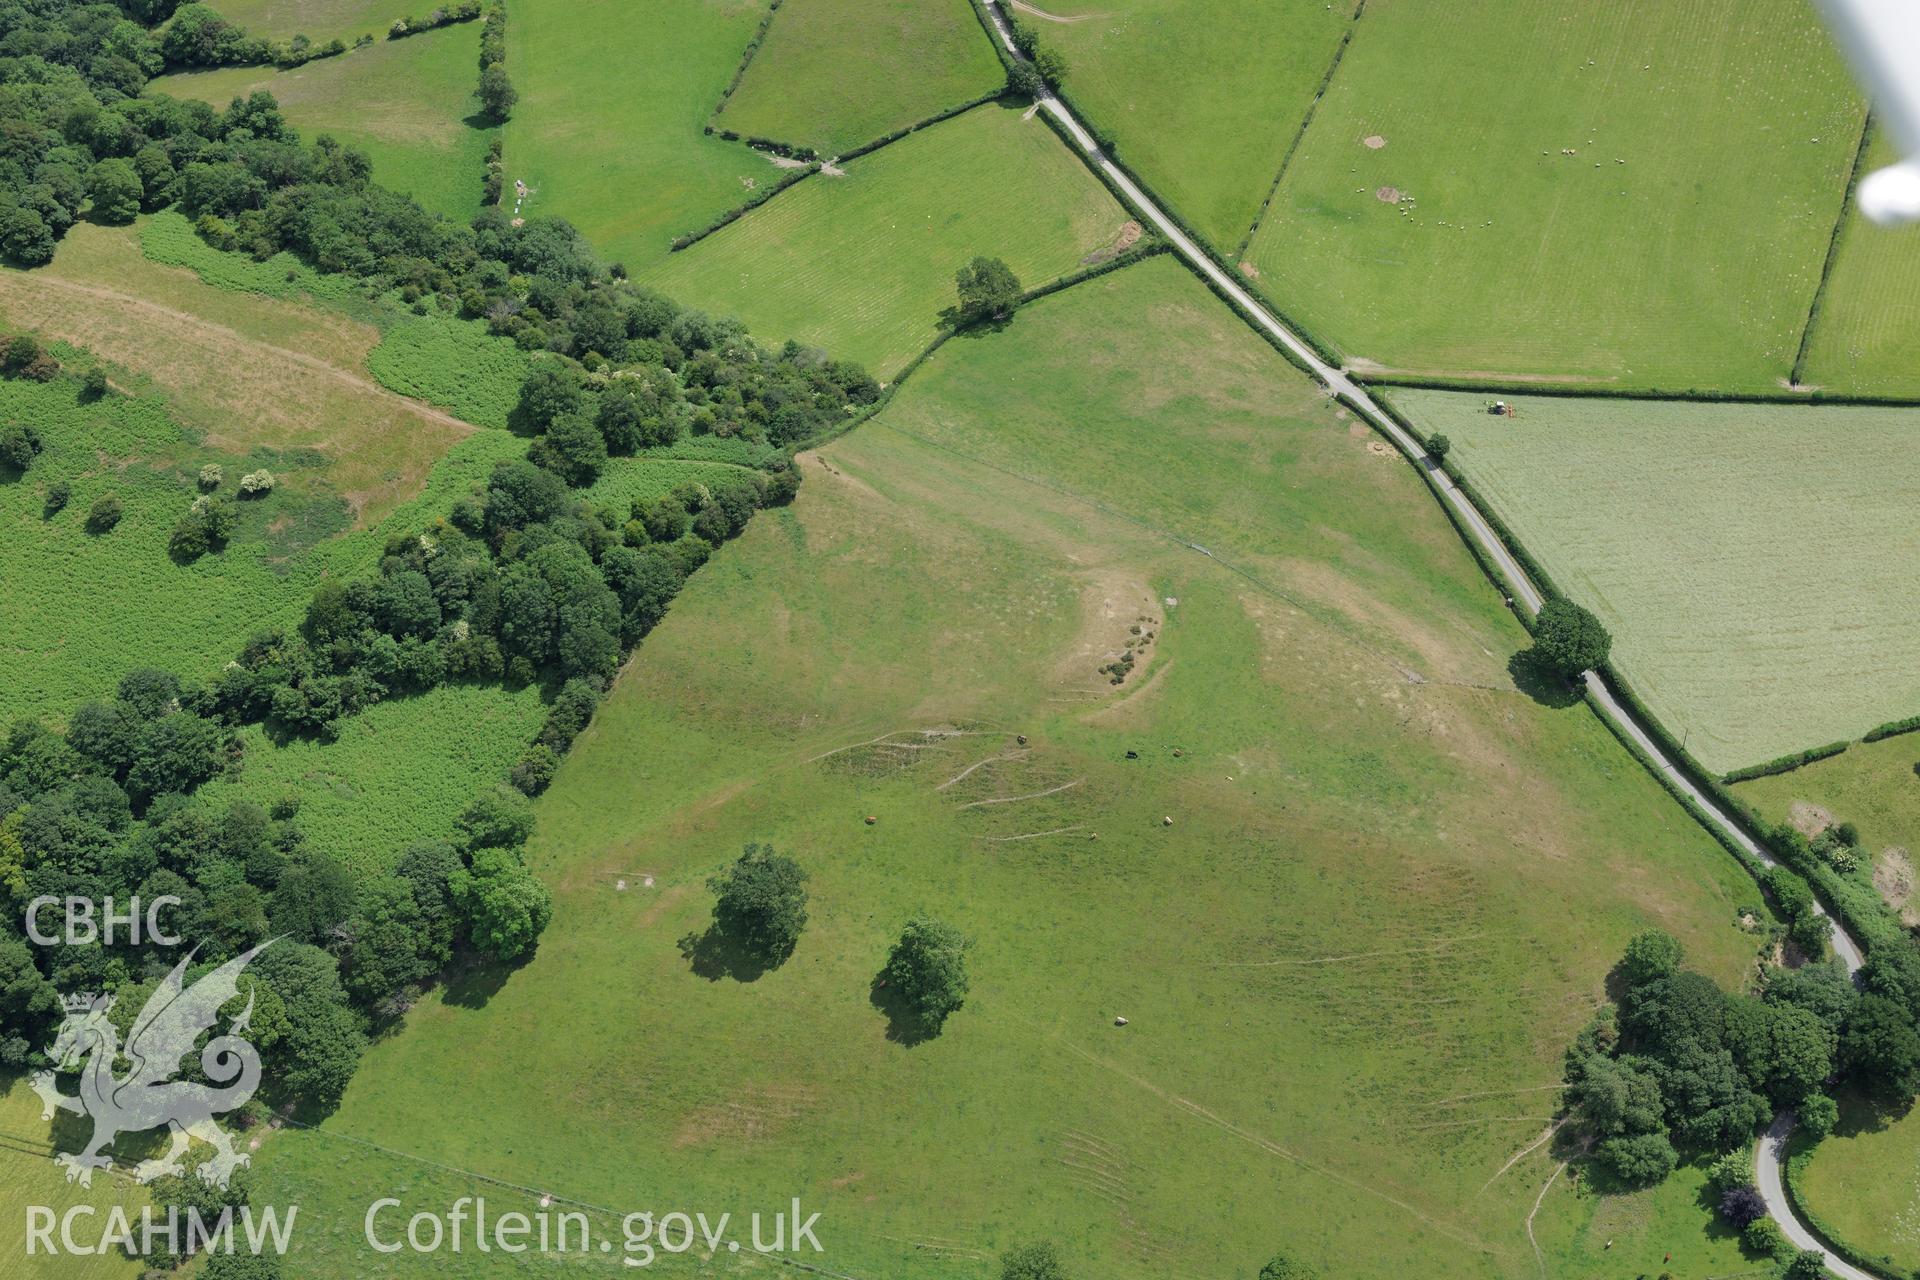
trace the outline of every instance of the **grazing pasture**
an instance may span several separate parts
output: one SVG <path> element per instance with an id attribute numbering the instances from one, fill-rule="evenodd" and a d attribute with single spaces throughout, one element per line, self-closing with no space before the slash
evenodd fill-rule
<path id="1" fill-rule="evenodd" d="M 40 1119 L 42 1103 L 22 1079 L 0 1094 L 0 1202 L 10 1209 L 0 1230 L 0 1276 L 8 1280 L 136 1280 L 146 1272 L 141 1264 L 112 1250 L 99 1257 L 67 1254 L 26 1256 L 25 1206 L 46 1206 L 59 1216 L 80 1205 L 92 1206 L 95 1216 L 75 1218 L 77 1240 L 97 1239 L 112 1205 L 120 1205 L 130 1214 L 138 1214 L 148 1196 L 126 1176 L 97 1177 L 90 1189 L 65 1181 L 64 1171 L 53 1162 L 54 1147 L 47 1137 L 50 1125 Z"/>
<path id="2" fill-rule="evenodd" d="M 1920 738 L 1909 734 L 1851 746 L 1846 752 L 1787 772 L 1737 784 L 1735 793 L 1771 822 L 1791 821 L 1811 835 L 1823 824 L 1853 823 L 1861 837 L 1857 881 L 1872 886 L 1908 925 L 1920 924 L 1920 880 L 1914 871 L 1920 854 Z"/>
<path id="3" fill-rule="evenodd" d="M 367 372 L 367 356 L 382 336 L 375 326 L 340 309 L 209 285 L 190 271 L 145 259 L 133 229 L 80 224 L 62 242 L 53 264 L 30 273 L 0 269 L 0 323 L 85 348 L 104 362 L 122 389 L 163 396 L 180 424 L 211 449 L 244 456 L 256 448 L 317 454 L 329 485 L 348 502 L 358 523 L 373 523 L 420 490 L 433 466 L 472 426 L 385 389 Z"/>
<path id="4" fill-rule="evenodd" d="M 160 77 L 151 84 L 154 90 L 224 108 L 232 100 L 264 89 L 277 99 L 286 118 L 307 139 L 326 134 L 369 154 L 376 182 L 414 197 L 427 209 L 464 222 L 479 211 L 487 147 L 498 131 L 468 122 L 477 108 L 472 92 L 477 79 L 478 23 L 451 25 L 397 41 L 385 40 L 285 71 L 272 67 L 233 67 Z"/>
<path id="5" fill-rule="evenodd" d="M 1535 1261 L 1521 1226 L 1553 1163 L 1529 1147 L 1553 1114 L 1564 1044 L 1603 997 L 1604 974 L 1628 936 L 1654 923 L 1675 931 L 1704 970 L 1731 981 L 1756 945 L 1732 923 L 1754 887 L 1582 708 L 1547 709 L 1511 687 L 1505 656 L 1525 640 L 1419 482 L 1170 260 L 1156 259 L 1060 293 L 935 353 L 881 416 L 801 462 L 808 478 L 793 506 L 764 514 L 699 573 L 634 658 L 540 803 L 531 860 L 556 893 L 555 921 L 527 966 L 427 998 L 369 1057 L 321 1132 L 281 1131 L 256 1156 L 264 1186 L 302 1205 L 299 1275 L 356 1278 L 377 1267 L 357 1233 L 371 1182 L 441 1205 L 454 1167 L 620 1211 L 683 1204 L 740 1215 L 800 1197 L 822 1216 L 823 1266 L 850 1275 L 991 1274 L 994 1255 L 1018 1240 L 1054 1238 L 1079 1276 L 1248 1276 L 1281 1247 L 1341 1275 L 1531 1275 Z M 757 838 L 796 856 L 810 873 L 810 922 L 792 959 L 768 973 L 693 971 L 674 941 L 708 923 L 706 878 Z M 871 984 L 901 921 L 924 907 L 972 934 L 972 993 L 935 1040 L 891 1040 Z M 1120 687 L 1098 671 L 1137 638 L 1152 631 L 1148 655 Z M 510 1259 L 448 1258 L 449 1274 L 507 1274 Z M 1742 1265 L 1725 1246 L 1688 1255 L 1718 1274 Z"/>
<path id="6" fill-rule="evenodd" d="M 1630 388 L 1776 389 L 1788 375 L 1828 245 L 1861 128 L 1863 105 L 1813 8 L 1802 0 L 1713 0 L 1680 6 L 1648 0 L 1571 7 L 1549 0 L 1402 0 L 1369 8 L 1246 256 L 1246 269 L 1263 292 L 1360 368 L 1475 377 L 1583 381 Z"/>
<path id="7" fill-rule="evenodd" d="M 1613 632 L 1616 663 L 1657 718 L 1706 766 L 1722 772 L 1866 732 L 1876 724 L 1920 711 L 1920 585 L 1899 570 L 1920 539 L 1920 456 L 1912 447 L 1920 411 L 1904 409 L 1519 397 L 1517 418 L 1490 415 L 1486 394 L 1401 391 L 1391 398 L 1422 431 L 1448 435 L 1457 467 L 1568 596 L 1593 610 Z"/>
<path id="8" fill-rule="evenodd" d="M 1920 396 L 1920 243 L 1899 228 L 1879 227 L 1867 221 L 1856 208 L 1850 208 L 1839 234 L 1839 242 L 1818 315 L 1812 326 L 1802 380 L 1841 393 L 1909 397 Z M 1899 160 L 1899 153 L 1882 131 L 1875 129 L 1861 170 L 1864 174 Z"/>
<path id="9" fill-rule="evenodd" d="M 967 0 L 789 0 L 780 8 L 747 73 L 715 123 L 740 134 L 810 147 L 829 157 L 1001 87 L 1005 71 Z"/>
<path id="10" fill-rule="evenodd" d="M 879 378 L 891 377 L 937 335 L 939 310 L 954 303 L 954 273 L 977 254 L 1001 256 L 1029 289 L 1072 271 L 1089 253 L 1111 243 L 1128 216 L 1045 125 L 1010 107 L 988 104 L 850 162 L 843 178 L 820 174 L 804 180 L 732 224 L 648 270 L 642 278 L 670 296 L 696 301 L 715 313 L 738 316 L 763 343 L 792 338 L 864 364 Z"/>
<path id="11" fill-rule="evenodd" d="M 1841 1125 L 1815 1148 L 1796 1184 L 1806 1207 L 1822 1219 L 1849 1244 L 1862 1252 L 1887 1258 L 1896 1274 L 1920 1269 L 1920 1109 L 1909 1109 L 1905 1115 L 1890 1115 L 1857 1098 L 1842 1109 Z"/>
<path id="12" fill-rule="evenodd" d="M 1062 51 L 1068 62 L 1067 91 L 1092 121 L 1113 134 L 1119 155 L 1166 203 L 1223 253 L 1231 253 L 1247 234 L 1352 19 L 1353 0 L 1316 5 L 1310 0 L 1288 0 L 1252 5 L 1230 0 L 1088 0 L 1068 5 L 1057 1 L 1036 6 L 1011 5 L 1012 15 L 1034 26 L 1043 45 Z"/>
<path id="13" fill-rule="evenodd" d="M 779 171 L 753 149 L 702 132 L 764 12 L 764 0 L 656 0 L 642 12 L 622 0 L 579 0 L 566 4 L 509 0 L 508 68 L 521 98 L 506 129 L 508 199 L 516 178 L 533 188 L 525 214 L 566 216 L 609 258 L 636 270 L 664 255 L 674 236 L 697 229 L 748 197 L 752 183 L 774 181 Z"/>

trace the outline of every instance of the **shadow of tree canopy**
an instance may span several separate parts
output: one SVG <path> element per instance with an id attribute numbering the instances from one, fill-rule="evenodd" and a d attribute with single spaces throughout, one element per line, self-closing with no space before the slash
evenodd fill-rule
<path id="1" fill-rule="evenodd" d="M 677 942 L 681 953 L 687 959 L 694 974 L 709 981 L 718 981 L 726 977 L 745 984 L 756 981 L 773 967 L 758 950 L 727 931 L 716 921 L 703 932 L 686 934 Z"/>
<path id="2" fill-rule="evenodd" d="M 900 992 L 888 986 L 885 967 L 874 976 L 870 988 L 869 999 L 872 1006 L 886 1017 L 888 1024 L 886 1035 L 889 1041 L 910 1047 L 926 1042 L 936 1037 L 941 1029 L 939 1025 L 929 1027 L 919 1013 Z"/>
<path id="3" fill-rule="evenodd" d="M 1569 707 L 1583 701 L 1581 690 L 1540 659 L 1533 647 L 1517 652 L 1510 657 L 1507 668 L 1516 688 L 1541 705 L 1557 709 Z"/>

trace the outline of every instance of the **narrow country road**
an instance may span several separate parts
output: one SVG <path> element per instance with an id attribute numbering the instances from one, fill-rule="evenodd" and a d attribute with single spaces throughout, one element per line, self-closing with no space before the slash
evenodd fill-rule
<path id="1" fill-rule="evenodd" d="M 1429 479 L 1491 562 L 1498 566 L 1514 598 L 1536 613 L 1545 599 L 1472 501 L 1456 486 L 1421 444 L 1340 369 L 1332 366 L 1250 294 L 1189 237 L 1129 176 L 1101 152 L 1095 139 L 1059 98 L 1043 91 L 1038 105 L 1052 115 L 1101 173 L 1105 175 L 1142 217 L 1251 322 L 1285 346 L 1337 398 L 1385 434 Z M 1769 852 L 1682 771 L 1628 709 L 1620 703 L 1595 672 L 1583 676 L 1593 706 L 1640 749 L 1652 766 L 1712 824 L 1755 860 L 1769 867 L 1776 863 Z M 1833 1254 L 1796 1216 L 1784 1189 L 1780 1156 L 1797 1118 L 1782 1111 L 1758 1145 L 1755 1164 L 1759 1188 L 1772 1216 L 1796 1247 L 1821 1251 L 1828 1269 L 1845 1280 L 1883 1280 Z M 1856 980 L 1864 961 L 1862 950 L 1836 919 L 1829 923 L 1834 951 Z M 982 0 L 1001 41 L 1012 57 L 1020 58 L 999 0 Z"/>

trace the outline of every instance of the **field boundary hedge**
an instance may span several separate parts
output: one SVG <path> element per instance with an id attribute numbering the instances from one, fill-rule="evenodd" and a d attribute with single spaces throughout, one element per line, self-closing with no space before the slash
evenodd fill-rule
<path id="1" fill-rule="evenodd" d="M 1912 716 L 1890 721 L 1870 729 L 1860 740 L 1864 743 L 1870 743 L 1920 730 L 1920 716 Z"/>
<path id="2" fill-rule="evenodd" d="M 703 240 L 739 219 L 797 183 L 819 172 L 822 166 L 817 160 L 801 168 L 786 170 L 778 180 L 764 188 L 758 188 L 747 201 L 719 215 L 699 230 L 675 237 L 669 247 L 669 252 L 679 252 Z"/>
<path id="3" fill-rule="evenodd" d="M 1729 771 L 1722 775 L 1721 780 L 1725 785 L 1788 772 L 1819 760 L 1833 757 L 1846 751 L 1851 744 L 1851 740 L 1843 740 L 1799 751 L 1758 764 Z"/>
<path id="4" fill-rule="evenodd" d="M 1920 405 L 1920 396 L 1906 398 L 1809 390 L 1798 392 L 1786 390 L 1723 391 L 1697 388 L 1681 389 L 1611 387 L 1599 384 L 1535 383 L 1458 379 L 1432 375 L 1377 372 L 1358 375 L 1348 372 L 1355 382 L 1367 387 L 1395 387 L 1453 392 L 1470 392 L 1516 396 L 1639 400 L 1659 402 L 1777 404 L 1800 405 L 1820 404 L 1910 408 Z"/>
<path id="5" fill-rule="evenodd" d="M 1244 256 L 1265 217 L 1299 147 L 1314 118 L 1319 104 L 1330 87 L 1364 12 L 1366 0 L 1358 0 L 1348 24 L 1324 74 L 1307 106 L 1305 113 L 1286 151 L 1273 181 L 1261 202 L 1249 227 L 1231 256 L 1238 258 Z"/>
<path id="6" fill-rule="evenodd" d="M 1794 361 L 1789 372 L 1789 382 L 1796 386 L 1801 382 L 1814 328 L 1820 314 L 1825 292 L 1838 255 L 1840 242 L 1849 215 L 1855 204 L 1858 186 L 1872 132 L 1873 116 L 1870 108 L 1865 114 L 1839 210 L 1835 220 L 1824 260 L 1809 307 Z"/>
<path id="7" fill-rule="evenodd" d="M 1817 1147 L 1817 1143 L 1791 1155 L 1782 1164 L 1782 1184 L 1789 1203 L 1802 1224 L 1813 1234 L 1818 1241 L 1847 1262 L 1890 1280 L 1906 1280 L 1910 1273 L 1899 1267 L 1889 1256 L 1869 1254 L 1853 1245 L 1807 1204 L 1798 1185 L 1798 1179 Z"/>
<path id="8" fill-rule="evenodd" d="M 731 97 L 736 91 L 763 42 L 783 0 L 770 0 L 769 7 L 743 51 L 734 73 L 708 118 L 704 132 L 714 133 L 713 123 L 723 112 Z"/>

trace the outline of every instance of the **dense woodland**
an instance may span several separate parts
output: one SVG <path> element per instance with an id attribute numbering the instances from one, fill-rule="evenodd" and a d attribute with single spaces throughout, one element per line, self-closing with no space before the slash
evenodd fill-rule
<path id="1" fill-rule="evenodd" d="M 171 922 L 208 964 L 276 936 L 251 970 L 262 995 L 252 1033 L 270 1067 L 266 1099 L 326 1108 L 340 1097 L 370 1033 L 392 1020 L 451 962 L 511 963 L 532 949 L 552 910 L 547 892 L 518 856 L 532 826 L 530 805 L 593 712 L 624 654 L 656 624 L 687 577 L 761 507 L 791 501 L 800 480 L 787 452 L 720 485 L 691 484 L 620 510 L 595 507 L 578 492 L 616 458 L 704 433 L 786 447 L 839 427 L 880 393 L 864 370 L 807 349 L 761 350 L 738 324 L 683 309 L 602 264 L 569 224 L 546 218 L 515 227 L 496 209 L 459 225 L 371 183 L 367 158 L 326 138 L 302 142 L 263 93 L 224 110 L 142 93 L 147 78 L 178 56 L 145 24 L 169 16 L 145 4 L 84 5 L 44 0 L 0 7 L 0 252 L 23 267 L 45 263 L 76 217 L 112 222 L 175 205 L 216 245 L 262 256 L 286 250 L 414 307 L 476 318 L 537 357 L 511 419 L 531 447 L 430 526 L 391 539 L 375 572 L 319 585 L 298 632 L 253 635 L 218 673 L 131 670 L 109 698 L 72 709 L 63 730 L 30 721 L 11 727 L 0 757 L 0 1067 L 32 1066 L 61 1012 L 58 990 L 120 990 L 126 1018 L 179 953 L 126 942 L 37 949 L 21 936 L 25 905 L 37 896 L 183 901 Z M 547 722 L 506 784 L 483 788 L 447 839 L 411 848 L 390 874 L 365 878 L 302 837 L 296 795 L 273 805 L 213 807 L 193 795 L 199 784 L 242 764 L 241 728 L 330 738 L 340 718 L 445 681 L 539 683 L 552 694 Z M 180 559 L 219 550 L 219 529 L 204 529 L 172 549 Z M 57 377 L 51 364 L 9 375 Z M 31 468 L 30 446 L 11 470 Z"/>

